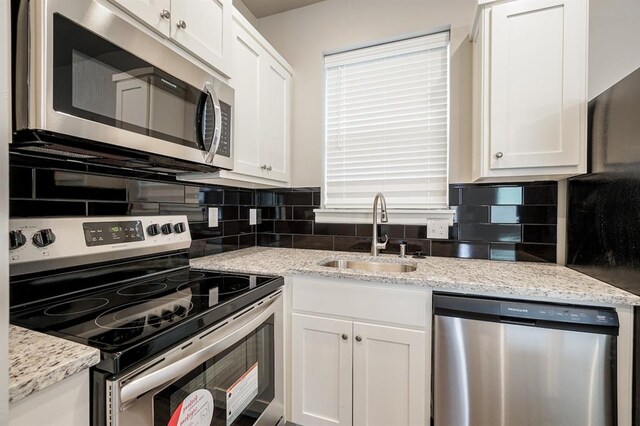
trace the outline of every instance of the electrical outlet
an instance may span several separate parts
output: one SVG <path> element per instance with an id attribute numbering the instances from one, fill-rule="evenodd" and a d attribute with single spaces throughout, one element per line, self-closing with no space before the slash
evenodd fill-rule
<path id="1" fill-rule="evenodd" d="M 447 239 L 449 232 L 449 224 L 447 220 L 427 220 L 427 238 L 432 239 Z"/>
<path id="2" fill-rule="evenodd" d="M 249 224 L 252 225 L 256 225 L 257 223 L 257 209 L 250 209 L 249 213 Z"/>
<path id="3" fill-rule="evenodd" d="M 208 226 L 214 228 L 212 227 L 217 227 L 219 226 L 218 221 L 218 208 L 209 208 L 208 211 Z"/>

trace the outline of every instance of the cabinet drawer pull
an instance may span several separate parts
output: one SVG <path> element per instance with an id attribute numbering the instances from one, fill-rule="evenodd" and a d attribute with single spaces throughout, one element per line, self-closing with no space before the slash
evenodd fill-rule
<path id="1" fill-rule="evenodd" d="M 496 158 L 498 159 L 502 158 L 504 154 L 501 152 L 497 152 L 495 155 Z"/>
<path id="2" fill-rule="evenodd" d="M 169 19 L 171 18 L 171 14 L 169 10 L 165 9 L 163 9 L 160 15 L 161 17 L 165 19 Z"/>
<path id="3" fill-rule="evenodd" d="M 341 337 L 343 340 L 347 340 L 348 339 L 348 335 L 346 334 L 342 334 Z"/>
<path id="4" fill-rule="evenodd" d="M 362 337 L 360 336 L 356 336 L 355 339 L 357 342 L 361 342 L 362 341 Z"/>
<path id="5" fill-rule="evenodd" d="M 187 28 L 187 25 L 185 21 L 183 20 L 179 20 L 179 22 L 177 24 L 178 28 L 183 29 L 183 30 Z"/>

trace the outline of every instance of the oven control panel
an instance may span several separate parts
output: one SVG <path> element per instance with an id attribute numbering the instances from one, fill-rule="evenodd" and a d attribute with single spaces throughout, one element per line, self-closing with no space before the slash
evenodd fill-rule
<path id="1" fill-rule="evenodd" d="M 188 249 L 191 242 L 188 222 L 186 216 L 155 216 L 133 217 L 123 217 L 35 218 L 11 219 L 9 238 L 11 276 L 68 267 L 140 256 Z"/>

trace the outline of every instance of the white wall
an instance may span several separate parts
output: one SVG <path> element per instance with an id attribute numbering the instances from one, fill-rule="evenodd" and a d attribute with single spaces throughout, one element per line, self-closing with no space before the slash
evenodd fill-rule
<path id="1" fill-rule="evenodd" d="M 593 98 L 640 66 L 640 0 L 590 0 L 589 16 L 589 54 L 588 99 Z"/>
<path id="2" fill-rule="evenodd" d="M 257 28 L 294 68 L 292 111 L 292 186 L 320 186 L 322 177 L 323 115 L 323 52 L 374 42 L 405 34 L 424 31 L 451 24 L 451 155 L 450 174 L 452 182 L 460 182 L 469 180 L 470 164 L 471 98 L 471 47 L 467 37 L 475 9 L 475 0 L 327 0 L 309 6 L 259 19 Z"/>
<path id="3" fill-rule="evenodd" d="M 9 1 L 2 1 L 0 12 L 0 56 L 0 425 L 5 425 L 8 420 L 8 327 L 9 304 L 8 253 L 8 143 L 11 137 L 10 116 L 11 118 L 10 105 L 10 10 Z"/>

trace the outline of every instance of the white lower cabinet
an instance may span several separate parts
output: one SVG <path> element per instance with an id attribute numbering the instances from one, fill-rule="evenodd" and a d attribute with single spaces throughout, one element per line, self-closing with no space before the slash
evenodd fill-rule
<path id="1" fill-rule="evenodd" d="M 354 343 L 353 356 L 353 425 L 424 425 L 426 400 L 426 358 L 425 349 L 426 333 L 422 331 L 355 322 L 353 326 Z"/>
<path id="2" fill-rule="evenodd" d="M 316 283 L 302 280 L 293 284 L 293 312 L 291 316 L 291 421 L 306 426 L 348 425 L 365 426 L 423 426 L 429 424 L 429 354 L 428 328 L 426 312 L 430 305 L 430 292 L 411 292 L 320 280 Z M 380 302 L 387 306 L 384 313 L 379 310 Z M 332 296 L 340 302 L 331 303 Z"/>
<path id="3" fill-rule="evenodd" d="M 352 322 L 334 319 L 294 314 L 292 320 L 292 342 L 293 392 L 292 397 L 293 421 L 305 426 L 328 425 L 348 425 L 352 423 L 352 356 L 353 352 L 352 339 Z"/>
<path id="4" fill-rule="evenodd" d="M 18 401 L 9 403 L 9 417 L 8 426 L 32 426 L 36 425 L 59 426 L 86 426 L 90 424 L 90 383 L 89 370 L 85 369 L 55 384 L 34 393 Z"/>

